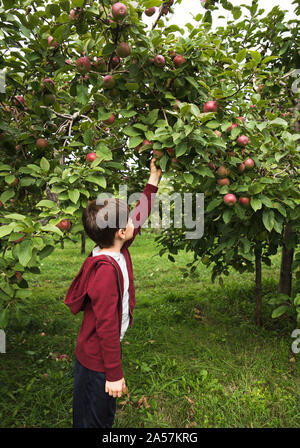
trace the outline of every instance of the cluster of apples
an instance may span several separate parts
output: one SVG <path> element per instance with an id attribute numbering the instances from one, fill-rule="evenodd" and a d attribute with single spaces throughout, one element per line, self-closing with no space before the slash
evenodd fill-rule
<path id="1" fill-rule="evenodd" d="M 230 181 L 228 177 L 231 171 L 222 165 L 218 168 L 217 172 L 218 178 L 217 183 L 222 186 L 225 185 L 230 186 Z M 254 160 L 249 157 L 238 166 L 238 172 L 242 173 L 247 170 L 254 168 L 255 164 Z M 216 101 L 208 101 L 204 106 L 203 110 L 205 113 L 210 112 L 217 112 L 218 108 Z M 237 201 L 236 195 L 229 193 L 224 196 L 223 200 L 226 205 L 230 206 L 234 206 Z M 244 135 L 238 136 L 237 142 L 240 146 L 244 147 L 248 145 L 249 141 L 248 137 Z M 239 203 L 245 207 L 248 207 L 250 204 L 250 198 L 246 197 L 239 197 Z M 236 123 L 233 123 L 228 127 L 227 132 L 230 133 L 234 128 L 238 126 Z M 212 161 L 208 165 L 210 169 L 214 170 L 217 168 Z M 245 117 L 237 117 L 238 121 L 245 122 Z M 213 132 L 219 137 L 222 135 L 218 130 Z M 231 156 L 236 154 L 233 152 L 227 152 Z M 241 151 L 244 155 L 245 148 Z"/>

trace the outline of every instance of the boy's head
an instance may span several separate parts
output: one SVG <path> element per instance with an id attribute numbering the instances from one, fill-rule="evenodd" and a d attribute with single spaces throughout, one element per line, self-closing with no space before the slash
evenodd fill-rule
<path id="1" fill-rule="evenodd" d="M 129 217 L 130 209 L 126 202 L 117 198 L 108 198 L 100 201 L 95 200 L 91 201 L 83 211 L 82 220 L 84 228 L 88 236 L 101 248 L 108 248 L 114 245 L 116 241 L 124 243 L 133 236 L 134 227 L 131 218 Z"/>

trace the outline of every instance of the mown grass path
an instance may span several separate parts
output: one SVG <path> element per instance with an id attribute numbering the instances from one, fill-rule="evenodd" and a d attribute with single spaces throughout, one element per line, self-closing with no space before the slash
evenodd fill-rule
<path id="1" fill-rule="evenodd" d="M 265 301 L 263 308 L 264 328 L 258 329 L 254 324 L 254 274 L 238 274 L 234 272 L 224 280 L 224 287 L 210 282 L 210 270 L 202 265 L 193 277 L 183 278 L 181 269 L 193 256 L 182 251 L 176 258 L 176 263 L 169 262 L 167 255 L 159 258 L 153 235 L 144 230 L 131 247 L 135 278 L 136 302 L 133 327 L 128 330 L 123 341 L 123 368 L 129 393 L 119 399 L 115 427 L 147 428 L 226 427 L 299 427 L 300 417 L 300 357 L 291 352 L 293 326 L 290 322 L 270 319 L 271 307 Z M 42 275 L 30 277 L 34 295 L 24 310 L 22 325 L 12 319 L 7 330 L 7 354 L 0 354 L 0 427 L 71 427 L 74 349 L 82 315 L 73 316 L 63 303 L 66 291 L 87 255 L 80 255 L 80 243 L 67 242 L 64 249 L 59 248 L 43 261 Z M 273 257 L 272 267 L 263 269 L 263 294 L 275 293 L 279 276 L 279 255 Z M 91 250 L 93 243 L 88 240 L 87 251 Z M 66 354 L 68 359 L 59 360 L 60 354 Z"/>

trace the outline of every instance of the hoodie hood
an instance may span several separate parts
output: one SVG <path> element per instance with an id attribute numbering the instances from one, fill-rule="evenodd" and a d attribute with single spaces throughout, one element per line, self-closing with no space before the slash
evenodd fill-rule
<path id="1" fill-rule="evenodd" d="M 79 272 L 74 279 L 71 284 L 67 292 L 64 302 L 70 309 L 73 314 L 77 314 L 78 312 L 83 311 L 85 303 L 88 298 L 88 294 L 87 294 L 89 282 L 94 276 L 97 270 L 101 264 L 111 264 L 111 261 L 108 260 L 105 255 L 94 256 L 92 251 L 85 260 L 81 267 Z M 115 262 L 114 264 L 121 273 L 120 268 Z"/>

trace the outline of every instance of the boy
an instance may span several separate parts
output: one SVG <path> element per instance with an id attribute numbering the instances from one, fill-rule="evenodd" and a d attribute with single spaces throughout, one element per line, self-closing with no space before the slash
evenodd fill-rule
<path id="1" fill-rule="evenodd" d="M 161 174 L 161 169 L 156 167 L 154 157 L 150 164 L 150 177 L 138 202 L 130 218 L 128 205 L 123 201 L 110 197 L 97 206 L 96 201 L 91 201 L 83 212 L 82 219 L 85 230 L 88 236 L 97 244 L 85 260 L 79 272 L 71 284 L 66 294 L 65 303 L 74 315 L 83 310 L 84 314 L 82 324 L 78 335 L 75 353 L 75 365 L 73 403 L 73 427 L 86 427 L 111 428 L 113 424 L 116 410 L 116 398 L 121 396 L 127 390 L 121 364 L 121 342 L 128 327 L 133 325 L 132 315 L 135 304 L 135 295 L 132 264 L 128 248 L 146 220 L 149 217 Z M 114 216 L 114 225 L 109 225 L 112 216 Z M 104 226 L 104 221 L 108 221 L 108 225 Z"/>

